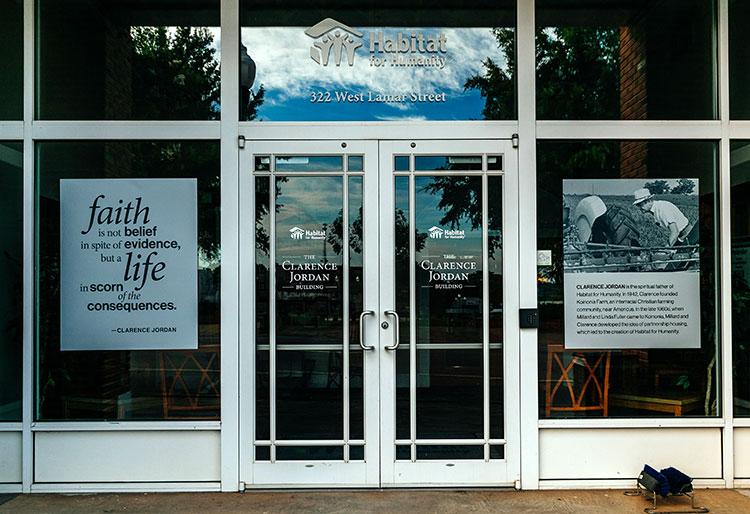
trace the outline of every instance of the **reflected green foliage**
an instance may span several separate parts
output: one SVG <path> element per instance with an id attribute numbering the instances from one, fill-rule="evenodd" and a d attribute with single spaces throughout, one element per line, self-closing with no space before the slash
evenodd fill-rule
<path id="1" fill-rule="evenodd" d="M 514 74 L 515 66 L 515 31 L 511 29 L 496 28 L 492 29 L 499 47 L 507 60 L 507 69 L 504 69 L 488 56 L 483 63 L 484 75 L 476 75 L 468 78 L 464 86 L 464 90 L 477 89 L 485 100 L 485 105 L 482 112 L 484 119 L 501 120 L 508 119 L 510 113 L 515 113 L 515 78 Z"/>
<path id="2" fill-rule="evenodd" d="M 538 117 L 545 119 L 601 119 L 619 116 L 619 32 L 617 28 L 576 27 L 572 28 L 554 28 L 538 30 L 536 35 L 537 61 L 537 95 Z"/>
<path id="3" fill-rule="evenodd" d="M 409 222 L 407 214 L 401 209 L 396 209 L 395 214 L 395 238 L 396 244 L 395 246 L 397 259 L 407 259 L 410 257 L 409 246 Z M 423 251 L 428 234 L 415 231 L 415 239 L 414 248 L 415 252 Z"/>
<path id="4" fill-rule="evenodd" d="M 255 230 L 256 250 L 261 252 L 266 256 L 270 255 L 270 235 L 266 227 L 269 211 L 267 189 L 264 191 L 266 194 L 262 201 L 260 197 L 256 198 L 255 212 Z M 281 184 L 288 182 L 288 177 L 276 176 L 275 179 L 276 183 L 275 194 L 275 211 L 277 214 L 284 205 L 278 201 L 282 193 Z"/>
<path id="5" fill-rule="evenodd" d="M 265 89 L 263 85 L 260 85 L 257 91 L 255 92 L 248 88 L 243 88 L 245 96 L 243 98 L 244 105 L 242 106 L 244 119 L 246 121 L 251 121 L 256 119 L 258 115 L 258 111 L 265 100 Z"/>
<path id="6" fill-rule="evenodd" d="M 537 90 L 538 119 L 605 119 L 619 116 L 619 31 L 615 28 L 575 27 L 571 28 L 549 28 L 538 30 L 536 34 Z M 499 47 L 509 64 L 506 71 L 490 58 L 484 61 L 484 74 L 471 77 L 465 83 L 465 89 L 477 89 L 485 99 L 484 119 L 506 119 L 508 112 L 512 112 L 515 99 L 515 78 L 512 73 L 515 68 L 515 35 L 511 29 L 493 29 Z"/>
<path id="7" fill-rule="evenodd" d="M 344 243 L 341 236 L 344 233 L 343 228 L 343 210 L 340 210 L 338 215 L 330 226 L 327 236 L 327 241 L 331 246 L 335 253 L 339 255 L 343 253 L 343 247 Z M 363 232 L 362 219 L 362 207 L 359 207 L 356 219 L 349 221 L 350 225 L 349 232 L 349 246 L 350 250 L 358 254 L 362 253 L 362 241 L 360 236 Z"/>
<path id="8" fill-rule="evenodd" d="M 179 27 L 173 31 L 163 27 L 135 27 L 131 29 L 134 52 L 134 97 L 142 100 L 134 104 L 134 115 L 136 119 L 215 119 L 219 117 L 220 84 L 220 73 L 212 36 L 206 29 L 195 29 L 188 27 Z"/>

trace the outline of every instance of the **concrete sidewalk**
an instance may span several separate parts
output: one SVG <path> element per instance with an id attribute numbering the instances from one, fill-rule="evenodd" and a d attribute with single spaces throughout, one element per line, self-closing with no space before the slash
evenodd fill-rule
<path id="1" fill-rule="evenodd" d="M 477 513 L 532 513 L 536 514 L 557 513 L 596 514 L 642 513 L 649 504 L 645 498 L 625 496 L 622 490 L 540 491 L 475 490 L 471 491 L 439 490 L 378 490 L 374 491 L 300 491 L 228 493 L 181 493 L 48 495 L 44 494 L 20 495 L 0 505 L 0 513 L 53 513 L 57 514 L 78 513 L 199 513 L 203 514 L 224 513 L 305 513 L 389 513 L 409 514 L 470 512 Z M 697 505 L 707 506 L 713 514 L 729 514 L 750 513 L 750 496 L 744 491 L 714 489 L 697 491 Z M 690 505 L 687 497 L 664 501 L 664 509 L 683 510 Z"/>

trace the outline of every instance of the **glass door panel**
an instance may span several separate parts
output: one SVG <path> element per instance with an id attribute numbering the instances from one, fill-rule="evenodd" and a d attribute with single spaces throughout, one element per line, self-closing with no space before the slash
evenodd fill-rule
<path id="1" fill-rule="evenodd" d="M 418 485 L 427 483 L 451 485 L 511 485 L 518 477 L 518 440 L 513 429 L 509 439 L 506 421 L 517 409 L 517 393 L 507 389 L 507 379 L 515 385 L 517 369 L 504 367 L 517 350 L 517 336 L 508 331 L 503 314 L 506 309 L 517 309 L 512 290 L 503 286 L 517 277 L 503 260 L 503 254 L 517 252 L 515 228 L 503 226 L 503 214 L 509 203 L 504 197 L 505 181 L 515 184 L 515 160 L 502 157 L 513 150 L 505 142 L 491 141 L 419 142 L 413 146 L 408 142 L 380 142 L 381 187 L 381 313 L 393 325 L 380 332 L 386 352 L 381 365 L 381 403 L 383 466 L 383 485 Z"/>
<path id="2" fill-rule="evenodd" d="M 374 348 L 366 350 L 365 341 L 377 339 L 377 320 L 361 313 L 377 307 L 377 286 L 366 296 L 367 283 L 377 284 L 377 190 L 365 209 L 365 188 L 377 186 L 377 157 L 374 143 L 353 143 L 344 153 L 339 143 L 309 142 L 256 143 L 243 161 L 251 164 L 254 206 L 243 211 L 252 212 L 254 248 L 254 319 L 253 379 L 247 381 L 254 394 L 252 437 L 246 438 L 245 466 L 254 486 L 365 486 L 378 484 L 378 358 Z M 375 226 L 365 234 L 365 222 Z"/>

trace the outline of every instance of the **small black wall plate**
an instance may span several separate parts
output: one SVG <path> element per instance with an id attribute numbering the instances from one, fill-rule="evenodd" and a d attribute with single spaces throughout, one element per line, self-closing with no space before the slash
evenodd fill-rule
<path id="1" fill-rule="evenodd" d="M 539 328 L 539 318 L 538 309 L 534 308 L 523 308 L 519 310 L 519 322 L 520 328 Z"/>

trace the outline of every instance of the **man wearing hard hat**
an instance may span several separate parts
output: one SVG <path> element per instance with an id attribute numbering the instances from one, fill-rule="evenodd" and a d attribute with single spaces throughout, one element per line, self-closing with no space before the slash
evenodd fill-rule
<path id="1" fill-rule="evenodd" d="M 656 223 L 660 225 L 669 231 L 669 246 L 697 244 L 697 223 L 691 224 L 687 217 L 681 212 L 679 208 L 669 201 L 653 199 L 653 195 L 647 188 L 642 188 L 634 191 L 634 200 L 633 205 L 637 205 L 641 210 L 654 216 Z"/>

